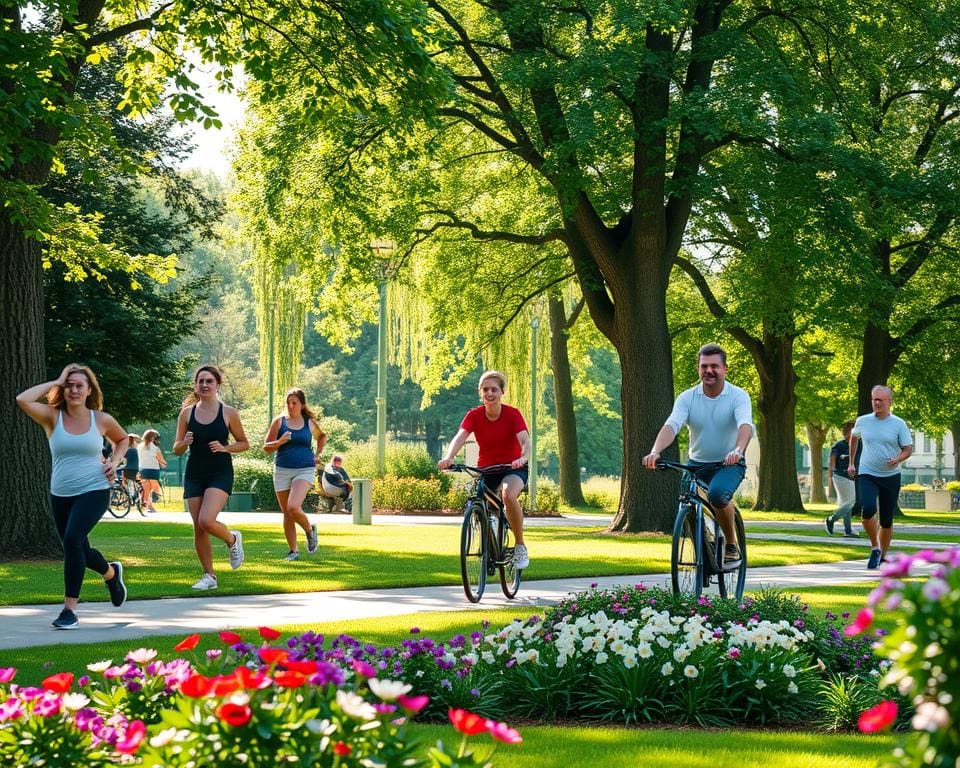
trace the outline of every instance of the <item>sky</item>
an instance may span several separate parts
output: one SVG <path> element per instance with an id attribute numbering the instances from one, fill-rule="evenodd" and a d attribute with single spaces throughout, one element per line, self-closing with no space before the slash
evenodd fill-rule
<path id="1" fill-rule="evenodd" d="M 226 178 L 230 170 L 230 153 L 233 140 L 244 119 L 245 113 L 244 101 L 235 93 L 221 93 L 216 89 L 215 82 L 211 74 L 198 69 L 193 73 L 200 84 L 204 99 L 207 103 L 215 108 L 223 122 L 223 129 L 204 129 L 200 123 L 192 124 L 188 127 L 193 132 L 193 141 L 196 146 L 193 152 L 183 165 L 183 169 L 195 169 L 213 172 L 222 179 Z"/>

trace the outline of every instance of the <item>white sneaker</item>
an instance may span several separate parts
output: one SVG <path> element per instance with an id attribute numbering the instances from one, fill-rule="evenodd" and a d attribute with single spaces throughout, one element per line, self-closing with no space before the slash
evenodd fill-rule
<path id="1" fill-rule="evenodd" d="M 229 553 L 229 560 L 231 568 L 235 570 L 241 567 L 244 562 L 244 551 L 242 543 L 242 534 L 238 531 L 234 530 L 230 531 L 235 537 L 235 541 L 233 545 L 228 545 Z"/>
<path id="2" fill-rule="evenodd" d="M 214 590 L 218 588 L 218 582 L 216 577 L 210 574 L 205 573 L 202 578 L 193 585 L 192 584 L 192 589 L 201 591 Z"/>
<path id="3" fill-rule="evenodd" d="M 514 551 L 514 564 L 517 569 L 520 570 L 528 568 L 530 562 L 527 547 L 522 544 L 516 544 Z"/>
<path id="4" fill-rule="evenodd" d="M 288 561 L 294 561 L 298 560 L 299 556 L 298 552 L 291 550 L 284 556 L 283 560 Z"/>

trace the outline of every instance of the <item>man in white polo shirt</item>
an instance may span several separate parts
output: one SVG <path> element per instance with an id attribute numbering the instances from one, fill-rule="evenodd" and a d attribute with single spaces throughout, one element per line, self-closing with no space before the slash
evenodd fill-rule
<path id="1" fill-rule="evenodd" d="M 698 355 L 698 371 L 702 382 L 678 395 L 671 414 L 659 432 L 650 453 L 642 459 L 645 468 L 654 469 L 662 451 L 672 444 L 684 423 L 689 427 L 689 465 L 706 465 L 694 474 L 708 485 L 708 500 L 717 513 L 727 543 L 724 555 L 724 566 L 735 566 L 741 558 L 733 521 L 733 495 L 746 474 L 745 452 L 754 432 L 751 403 L 748 393 L 726 381 L 727 366 L 725 349 L 715 344 L 707 344 L 700 348 Z"/>

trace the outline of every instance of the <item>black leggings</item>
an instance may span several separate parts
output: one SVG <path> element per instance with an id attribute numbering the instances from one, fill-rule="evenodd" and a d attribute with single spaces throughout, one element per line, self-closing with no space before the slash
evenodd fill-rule
<path id="1" fill-rule="evenodd" d="M 55 524 L 63 544 L 64 556 L 64 568 L 65 598 L 79 598 L 86 567 L 104 576 L 110 567 L 103 555 L 89 544 L 88 535 L 106 511 L 109 503 L 110 493 L 109 488 L 87 492 L 76 496 L 62 497 L 51 495 L 51 506 Z"/>
<path id="2" fill-rule="evenodd" d="M 880 477 L 867 474 L 860 474 L 856 477 L 860 493 L 861 515 L 863 519 L 871 519 L 879 510 L 879 523 L 881 528 L 887 529 L 892 528 L 895 512 L 898 502 L 901 479 L 901 473 L 893 475 Z"/>

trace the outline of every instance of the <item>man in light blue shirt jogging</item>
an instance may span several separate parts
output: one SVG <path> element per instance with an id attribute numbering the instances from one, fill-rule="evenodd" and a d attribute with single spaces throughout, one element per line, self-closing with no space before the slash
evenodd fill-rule
<path id="1" fill-rule="evenodd" d="M 695 473 L 698 478 L 708 484 L 708 500 L 716 512 L 727 543 L 724 555 L 724 566 L 735 566 L 741 558 L 734 526 L 734 493 L 746 474 L 745 452 L 754 432 L 751 403 L 748 392 L 725 381 L 727 370 L 725 349 L 715 344 L 707 344 L 700 348 L 698 355 L 698 367 L 701 383 L 681 393 L 676 400 L 672 413 L 658 433 L 651 451 L 643 460 L 645 468 L 654 469 L 662 451 L 671 445 L 685 423 L 690 430 L 689 459 L 690 465 L 722 463 L 723 467 L 709 466 Z"/>

